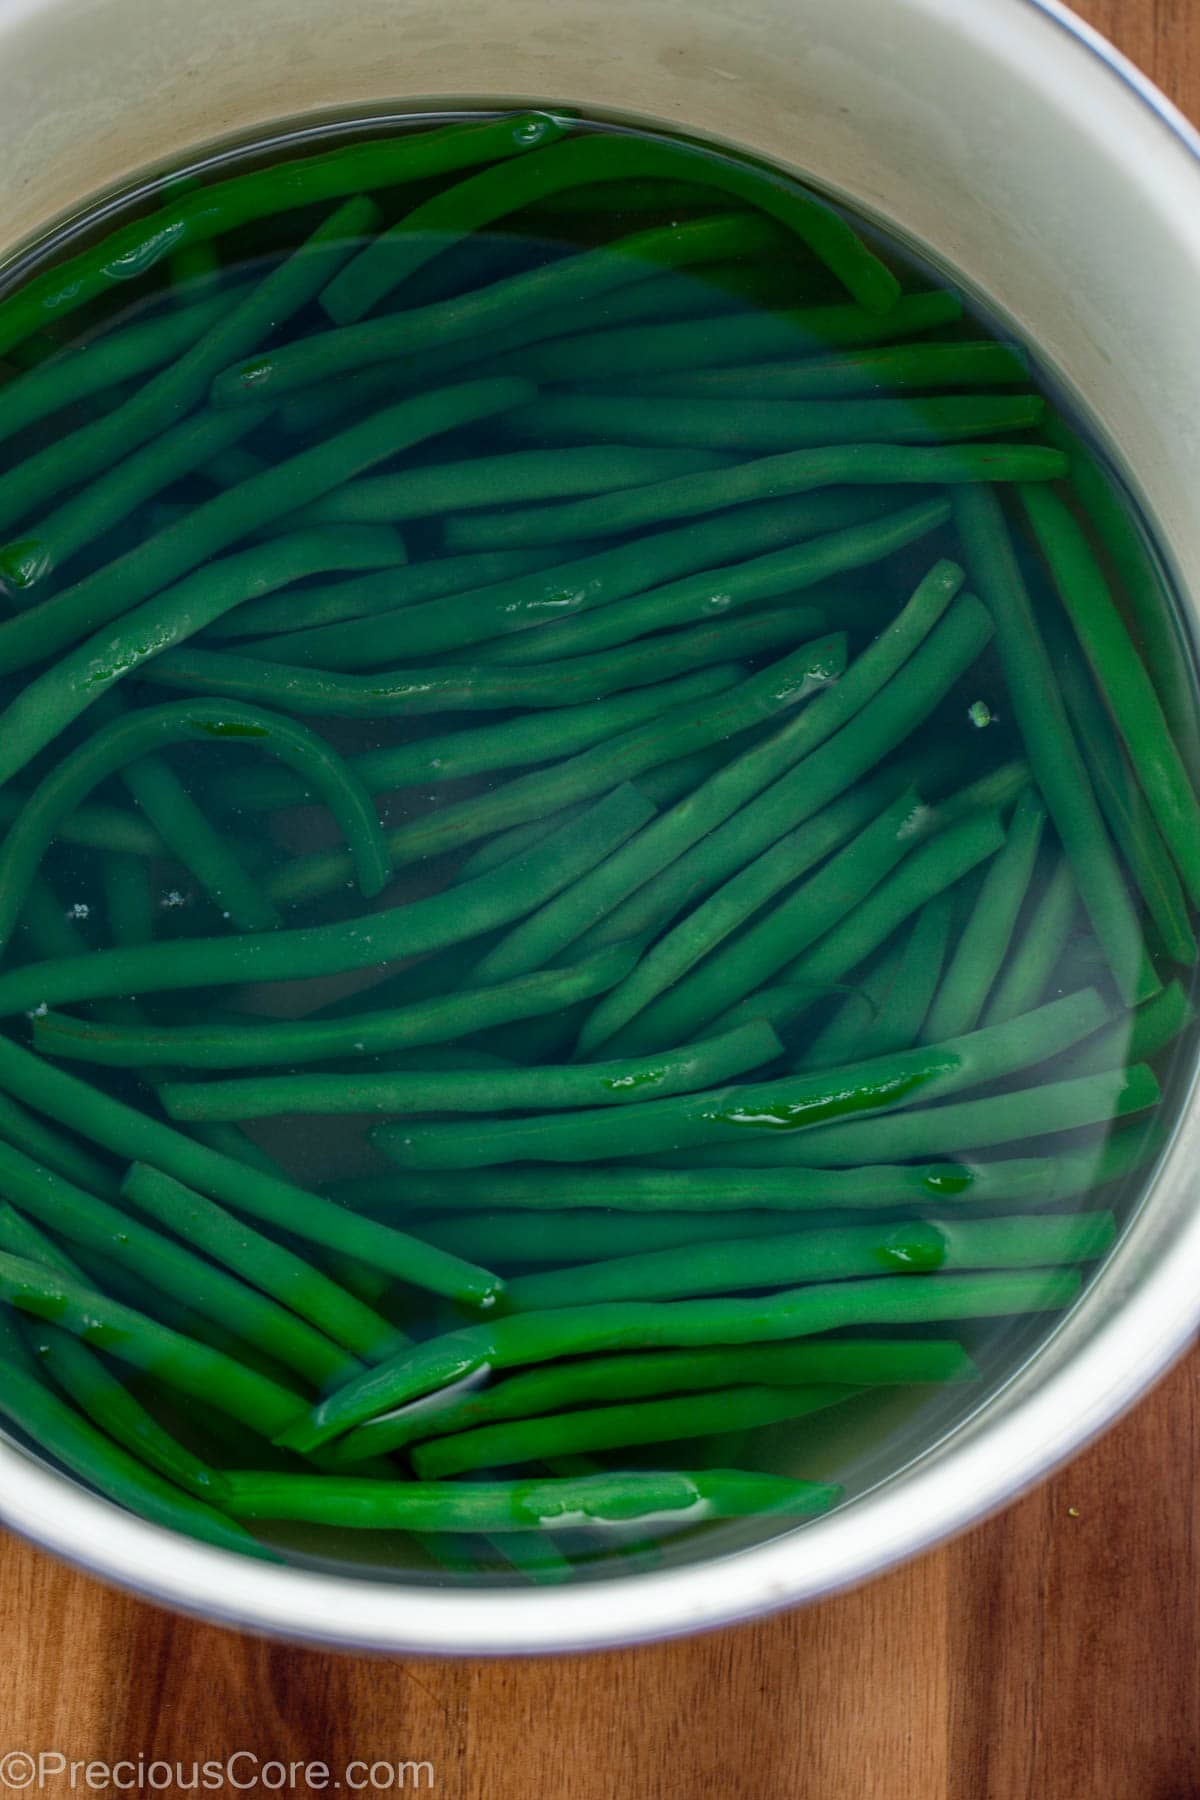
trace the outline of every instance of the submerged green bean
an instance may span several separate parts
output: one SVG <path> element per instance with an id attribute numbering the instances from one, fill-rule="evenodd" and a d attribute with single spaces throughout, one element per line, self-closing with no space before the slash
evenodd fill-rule
<path id="1" fill-rule="evenodd" d="M 414 1122 L 377 1127 L 372 1138 L 399 1167 L 467 1168 L 520 1160 L 571 1162 L 635 1156 L 774 1132 L 787 1136 L 834 1119 L 941 1098 L 1030 1065 L 1098 1030 L 1110 1011 L 1094 990 L 1083 990 L 1018 1019 L 935 1046 L 916 1048 L 847 1069 L 795 1074 L 761 1085 L 750 1084 L 671 1099 L 651 1100 L 622 1114 L 620 1132 L 614 1132 L 607 1114 L 600 1110 L 456 1125 Z"/>
<path id="2" fill-rule="evenodd" d="M 637 391 L 647 395 L 723 396 L 732 399 L 765 398 L 814 398 L 879 391 L 893 394 L 930 388 L 1008 385 L 1029 382 L 1028 358 L 1018 344 L 978 341 L 890 345 L 826 357 L 808 357 L 785 362 L 761 363 L 750 362 L 722 368 L 682 369 L 673 374 L 638 378 Z"/>
<path id="3" fill-rule="evenodd" d="M 900 447 L 867 441 L 825 448 L 826 432 L 820 448 L 785 452 L 714 472 L 680 473 L 649 486 L 627 484 L 624 492 L 593 499 L 470 515 L 448 521 L 445 539 L 448 548 L 464 551 L 493 546 L 541 546 L 582 538 L 607 536 L 678 517 L 688 517 L 770 496 L 847 484 L 869 486 L 956 484 L 971 481 L 1048 481 L 1066 473 L 1067 461 L 1060 453 L 1034 445 L 964 444 L 951 448 Z"/>
<path id="4" fill-rule="evenodd" d="M 443 1387 L 480 1368 L 503 1369 L 599 1351 L 740 1344 L 799 1338 L 846 1327 L 935 1321 L 1057 1310 L 1077 1297 L 1081 1283 L 1073 1271 L 882 1277 L 809 1286 L 748 1299 L 729 1297 L 668 1302 L 625 1302 L 512 1316 L 431 1339 L 337 1391 L 314 1407 L 311 1416 L 284 1433 L 287 1448 L 309 1450 L 384 1412 Z"/>
<path id="5" fill-rule="evenodd" d="M 529 1107 L 634 1106 L 658 1096 L 688 1092 L 762 1066 L 782 1054 L 783 1046 L 769 1026 L 750 1024 L 671 1052 L 590 1065 L 434 1072 L 293 1075 L 222 1080 L 194 1083 L 166 1082 L 158 1091 L 167 1114 L 176 1120 L 257 1118 L 281 1114 L 473 1112 L 507 1111 Z"/>
<path id="6" fill-rule="evenodd" d="M 641 1399 L 669 1393 L 721 1388 L 731 1383 L 763 1386 L 825 1384 L 851 1388 L 966 1381 L 979 1373 L 963 1347 L 955 1341 L 934 1339 L 833 1340 L 767 1344 L 596 1357 L 559 1366 L 537 1367 L 461 1396 L 445 1393 L 360 1427 L 334 1446 L 335 1465 L 348 1465 L 373 1453 L 495 1422 L 532 1417 L 560 1408 L 604 1401 Z"/>
<path id="7" fill-rule="evenodd" d="M 6 1038 L 0 1037 L 0 1090 L 18 1096 L 56 1120 L 68 1120 L 73 1128 L 128 1162 L 145 1162 L 239 1211 L 391 1273 L 394 1277 L 471 1304 L 487 1305 L 501 1285 L 491 1274 L 402 1233 L 360 1218 L 308 1191 L 214 1150 L 39 1059 Z M 393 1334 L 368 1308 L 360 1308 L 361 1324 L 345 1347 L 369 1357 Z"/>
<path id="8" fill-rule="evenodd" d="M 703 1244 L 623 1256 L 537 1274 L 517 1275 L 506 1286 L 505 1309 L 519 1312 L 627 1300 L 673 1299 L 690 1295 L 789 1286 L 802 1282 L 882 1274 L 925 1273 L 935 1270 L 1036 1267 L 1096 1259 L 1110 1247 L 1116 1233 L 1112 1213 L 1098 1212 L 1059 1217 L 976 1220 L 919 1219 L 896 1224 L 835 1226 L 781 1236 Z"/>
<path id="9" fill-rule="evenodd" d="M 433 131 L 374 139 L 244 173 L 176 195 L 148 220 L 133 221 L 27 283 L 0 304 L 0 354 L 52 319 L 56 319 L 121 283 L 137 278 L 171 255 L 247 224 L 301 207 L 429 177 L 531 150 L 561 134 L 565 126 L 545 113 L 509 114 L 484 124 L 453 124 Z"/>
<path id="10" fill-rule="evenodd" d="M 120 1024 L 72 1018 L 48 1012 L 33 1018 L 34 1047 L 39 1053 L 125 1068 L 226 1068 L 313 1063 L 336 1057 L 374 1057 L 383 1052 L 446 1042 L 521 1018 L 546 1016 L 605 990 L 628 970 L 637 952 L 632 946 L 613 945 L 567 967 L 539 970 L 502 982 L 336 1018 L 187 1025 Z"/>
<path id="11" fill-rule="evenodd" d="M 1046 880 L 1019 938 L 1001 969 L 983 1015 L 984 1024 L 997 1024 L 1034 1008 L 1043 998 L 1052 974 L 1068 942 L 1078 906 L 1079 895 L 1072 867 L 1066 857 L 1059 857 Z"/>
<path id="12" fill-rule="evenodd" d="M 841 1497 L 841 1487 L 755 1472 L 709 1469 L 693 1472 L 621 1472 L 513 1482 L 425 1482 L 282 1474 L 231 1473 L 229 1508 L 239 1518 L 291 1519 L 345 1528 L 374 1530 L 520 1532 L 591 1523 L 622 1525 L 645 1519 L 660 1527 L 678 1513 L 681 1525 L 719 1517 L 807 1516 L 829 1510 Z"/>
<path id="13" fill-rule="evenodd" d="M 479 1427 L 417 1446 L 410 1455 L 418 1480 L 432 1480 L 475 1470 L 537 1462 L 552 1456 L 617 1449 L 695 1437 L 730 1429 L 745 1430 L 798 1418 L 855 1396 L 855 1388 L 832 1386 L 723 1388 L 701 1395 L 589 1408 L 556 1416 Z"/>

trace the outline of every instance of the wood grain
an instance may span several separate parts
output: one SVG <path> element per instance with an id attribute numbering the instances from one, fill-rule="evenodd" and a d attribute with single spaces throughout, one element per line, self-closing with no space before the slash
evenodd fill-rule
<path id="1" fill-rule="evenodd" d="M 58 1750 L 80 1760 L 221 1758 L 237 1748 L 282 1761 L 430 1760 L 438 1793 L 473 1800 L 684 1800 L 703 1795 L 798 1800 L 1196 1800 L 1200 1793 L 1200 1536 L 1196 1471 L 1200 1448 L 1200 1354 L 1195 1354 L 1100 1443 L 1040 1490 L 955 1544 L 839 1600 L 703 1639 L 585 1659 L 499 1664 L 380 1663 L 299 1651 L 196 1625 L 112 1592 L 10 1539 L 0 1547 L 0 1639 L 6 1650 L 0 1698 L 0 1749 Z M 1140 63 L 1192 116 L 1200 116 L 1200 5 L 1191 0 L 1080 0 L 1080 10 Z"/>

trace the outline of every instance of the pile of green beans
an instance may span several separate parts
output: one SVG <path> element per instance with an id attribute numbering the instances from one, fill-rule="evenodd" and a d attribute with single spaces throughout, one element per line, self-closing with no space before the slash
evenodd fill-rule
<path id="1" fill-rule="evenodd" d="M 1041 387 L 1025 348 L 993 338 L 895 249 L 791 177 L 699 144 L 550 113 L 501 114 L 364 135 L 171 181 L 0 297 L 0 672 L 0 1422 L 112 1503 L 229 1552 L 275 1558 L 290 1541 L 332 1558 L 346 1530 L 368 1530 L 421 1579 L 571 1582 L 595 1567 L 645 1566 L 692 1532 L 786 1531 L 841 1503 L 846 1442 L 895 1431 L 908 1448 L 934 1388 L 939 1432 L 1083 1291 L 1167 1136 L 1162 1100 L 1193 1027 L 1200 875 L 1199 720 L 1157 566 L 1117 485 Z"/>

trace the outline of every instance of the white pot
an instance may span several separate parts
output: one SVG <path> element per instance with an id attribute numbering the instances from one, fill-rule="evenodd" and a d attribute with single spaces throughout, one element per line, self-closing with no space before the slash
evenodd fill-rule
<path id="1" fill-rule="evenodd" d="M 1195 503 L 1200 443 L 1200 140 L 1157 92 L 1103 41 L 1051 0 L 605 0 L 231 0 L 0 0 L 0 258 L 102 190 L 273 121 L 423 102 L 506 98 L 614 111 L 687 127 L 790 165 L 931 249 L 1006 314 L 1072 387 L 1118 454 L 1161 534 L 1194 628 L 1200 583 L 1200 510 Z M 1199 1122 L 1191 1101 L 1140 1214 L 1082 1301 L 1029 1366 L 966 1425 L 844 1511 L 754 1548 L 660 1573 L 603 1579 L 567 1590 L 451 1592 L 263 1566 L 185 1541 L 125 1515 L 0 1441 L 0 1515 L 13 1527 L 92 1570 L 191 1611 L 309 1640 L 390 1651 L 494 1653 L 626 1643 L 745 1617 L 861 1580 L 997 1507 L 1113 1420 L 1182 1347 L 1200 1319 Z"/>

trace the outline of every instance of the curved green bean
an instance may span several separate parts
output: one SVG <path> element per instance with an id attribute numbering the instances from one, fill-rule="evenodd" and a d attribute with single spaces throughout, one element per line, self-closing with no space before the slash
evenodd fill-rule
<path id="1" fill-rule="evenodd" d="M 0 1389 L 0 1412 L 59 1463 L 117 1505 L 166 1528 L 225 1549 L 273 1561 L 280 1560 L 231 1519 L 147 1469 L 30 1376 L 6 1359 Z"/>
<path id="2" fill-rule="evenodd" d="M 106 803 L 92 803 L 80 808 L 72 817 L 61 824 L 58 835 L 60 842 L 142 859 L 161 857 L 167 852 L 156 830 L 135 813 L 117 805 Z M 28 792 L 10 786 L 0 789 L 0 824 L 7 828 L 21 812 L 29 797 Z"/>
<path id="3" fill-rule="evenodd" d="M 955 518 L 966 549 L 968 564 L 992 617 L 1010 697 L 1032 769 L 1070 863 L 1088 914 L 1109 959 L 1118 988 L 1126 1002 L 1149 996 L 1159 985 L 1146 957 L 1139 922 L 1118 867 L 1090 781 L 1068 721 L 998 501 L 984 488 L 969 488 L 955 493 Z"/>
<path id="4" fill-rule="evenodd" d="M 1146 1062 L 1156 1057 L 1190 1025 L 1195 1016 L 1195 1008 L 1179 981 L 1174 981 L 1131 1013 L 1115 1021 L 1066 1057 L 1063 1062 L 1071 1077 L 1102 1073 L 1120 1065 Z"/>
<path id="5" fill-rule="evenodd" d="M 954 448 L 905 446 L 864 440 L 831 444 L 829 431 L 822 431 L 821 447 L 784 452 L 712 472 L 680 473 L 646 486 L 627 483 L 621 493 L 530 508 L 476 513 L 447 521 L 443 542 L 456 552 L 495 546 L 541 546 L 582 538 L 607 536 L 674 518 L 693 516 L 766 497 L 848 484 L 868 486 L 957 484 L 972 481 L 1036 481 L 1060 478 L 1069 466 L 1061 453 L 1035 445 L 963 444 Z"/>
<path id="6" fill-rule="evenodd" d="M 606 1350 L 701 1347 L 793 1339 L 848 1327 L 937 1321 L 1057 1310 L 1075 1299 L 1081 1286 L 1076 1273 L 1048 1270 L 1035 1272 L 883 1277 L 810 1286 L 752 1298 L 723 1297 L 661 1303 L 626 1302 L 511 1316 L 430 1339 L 320 1401 L 308 1418 L 282 1434 L 287 1448 L 308 1451 L 375 1417 L 482 1368 L 503 1369 Z"/>
<path id="7" fill-rule="evenodd" d="M 410 1455 L 418 1480 L 434 1480 L 475 1470 L 540 1462 L 550 1457 L 616 1449 L 703 1436 L 713 1432 L 750 1429 L 798 1418 L 853 1397 L 859 1391 L 850 1387 L 817 1385 L 800 1387 L 738 1387 L 718 1389 L 703 1395 L 588 1408 L 559 1415 L 479 1427 L 417 1446 Z"/>
<path id="8" fill-rule="evenodd" d="M 483 171 L 425 201 L 378 238 L 329 283 L 321 298 L 326 312 L 339 325 L 360 319 L 446 244 L 546 198 L 594 181 L 657 178 L 690 180 L 764 211 L 800 239 L 868 312 L 886 314 L 900 296 L 899 282 L 837 211 L 787 177 L 683 143 L 647 138 L 635 133 L 592 133 L 545 147 L 515 166 Z"/>
<path id="9" fill-rule="evenodd" d="M 0 1090 L 20 1096 L 52 1118 L 69 1121 L 73 1128 L 128 1162 L 144 1162 L 248 1215 L 392 1274 L 397 1278 L 470 1304 L 487 1306 L 501 1285 L 491 1274 L 405 1234 L 356 1216 L 310 1192 L 214 1150 L 39 1059 L 6 1038 L 0 1037 Z M 362 1325 L 345 1347 L 370 1358 L 392 1336 L 391 1329 L 365 1307 L 358 1308 Z"/>
<path id="10" fill-rule="evenodd" d="M 651 1251 L 512 1278 L 505 1291 L 505 1309 L 518 1312 L 628 1300 L 660 1300 L 879 1274 L 918 1274 L 938 1270 L 1039 1267 L 1092 1260 L 1104 1254 L 1115 1238 L 1115 1222 L 1110 1212 L 1009 1219 L 907 1220 L 899 1224 L 834 1226 L 785 1235 Z"/>
<path id="11" fill-rule="evenodd" d="M 167 257 L 244 225 L 298 208 L 404 182 L 418 181 L 490 160 L 518 155 L 560 135 L 565 125 L 545 113 L 508 115 L 483 124 L 455 124 L 433 131 L 380 138 L 292 160 L 178 193 L 147 220 L 133 221 L 26 284 L 0 304 L 0 354 L 53 319 L 57 319 L 121 283 L 138 278 Z"/>
<path id="12" fill-rule="evenodd" d="M 761 1132 L 796 1134 L 823 1122 L 863 1112 L 927 1102 L 1021 1069 L 1075 1043 L 1105 1022 L 1109 1010 L 1094 990 L 1083 990 L 1018 1019 L 934 1046 L 923 1046 L 846 1069 L 793 1074 L 771 1082 L 648 1102 L 624 1112 L 618 1134 L 603 1110 L 454 1125 L 414 1122 L 380 1126 L 371 1134 L 374 1142 L 401 1168 L 467 1168 L 520 1160 L 569 1162 L 631 1157 L 746 1137 Z"/>
<path id="13" fill-rule="evenodd" d="M 273 465 L 262 474 L 195 507 L 186 516 L 33 609 L 0 624 L 0 672 L 13 672 L 74 644 L 234 542 L 316 498 L 374 464 L 427 437 L 505 409 L 530 396 L 528 384 L 507 380 L 482 380 L 428 393 L 382 410 L 336 436 Z M 28 756 L 16 760 L 11 752 L 0 757 L 0 779 L 8 779 Z M 4 737 L 7 751 L 11 722 L 7 713 Z"/>
<path id="14" fill-rule="evenodd" d="M 213 381 L 211 396 L 216 406 L 232 406 L 265 398 L 271 401 L 332 377 L 472 339 L 534 316 L 544 320 L 546 313 L 651 277 L 664 267 L 750 256 L 779 247 L 779 229 L 747 214 L 713 215 L 674 227 L 657 227 L 496 282 L 463 295 L 376 319 L 316 333 L 228 368 Z"/>
<path id="15" fill-rule="evenodd" d="M 232 701 L 195 701 L 137 710 L 112 721 L 47 773 L 4 839 L 5 880 L 0 898 L 0 948 L 7 942 L 29 890 L 29 885 L 57 831 L 59 823 L 104 779 L 159 746 L 183 742 L 202 744 L 227 740 L 268 750 L 304 776 L 327 803 L 348 838 L 361 892 L 371 898 L 385 887 L 390 871 L 382 833 L 370 796 L 334 749 L 313 733 L 285 717 Z"/>

